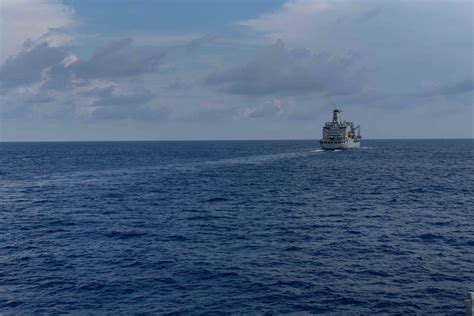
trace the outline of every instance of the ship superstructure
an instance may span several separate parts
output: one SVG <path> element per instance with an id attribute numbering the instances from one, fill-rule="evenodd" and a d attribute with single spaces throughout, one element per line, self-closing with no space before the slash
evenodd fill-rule
<path id="1" fill-rule="evenodd" d="M 320 142 L 321 148 L 330 150 L 339 149 L 346 149 L 359 148 L 361 140 L 360 131 L 360 126 L 354 126 L 353 122 L 343 121 L 342 118 L 342 111 L 338 109 L 334 109 L 333 113 L 333 117 L 331 122 L 326 122 L 323 128 L 323 136 Z"/>

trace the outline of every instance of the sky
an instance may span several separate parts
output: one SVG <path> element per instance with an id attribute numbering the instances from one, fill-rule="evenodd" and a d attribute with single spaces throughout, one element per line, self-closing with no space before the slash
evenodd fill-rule
<path id="1" fill-rule="evenodd" d="M 324 122 L 329 120 L 335 106 L 343 110 L 344 119 L 361 125 L 362 137 L 370 139 L 401 138 L 474 138 L 473 1 L 407 0 L 358 0 L 135 0 L 0 0 L 0 141 L 150 140 L 305 139 L 320 139 Z"/>

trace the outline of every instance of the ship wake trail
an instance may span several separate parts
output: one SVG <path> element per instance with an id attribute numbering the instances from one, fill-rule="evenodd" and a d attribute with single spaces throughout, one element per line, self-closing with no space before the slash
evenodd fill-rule
<path id="1" fill-rule="evenodd" d="M 230 158 L 213 161 L 209 161 L 204 164 L 210 166 L 231 165 L 236 165 L 240 164 L 244 165 L 248 164 L 253 165 L 258 164 L 262 164 L 278 160 L 289 159 L 300 157 L 304 157 L 310 154 L 306 151 L 300 152 L 293 152 L 276 154 L 266 155 L 261 155 L 249 156 Z"/>

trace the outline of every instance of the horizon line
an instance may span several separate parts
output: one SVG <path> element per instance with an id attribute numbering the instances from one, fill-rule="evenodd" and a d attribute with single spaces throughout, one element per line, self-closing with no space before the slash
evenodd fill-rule
<path id="1" fill-rule="evenodd" d="M 218 142 L 233 141 L 237 142 L 246 141 L 312 141 L 319 142 L 319 139 L 307 139 L 303 138 L 301 139 L 168 139 L 164 140 L 156 139 L 142 139 L 120 140 L 106 140 L 108 139 L 100 140 L 0 140 L 0 143 L 47 143 L 82 142 Z M 470 138 L 375 138 L 361 139 L 364 141 L 393 140 L 409 140 L 407 141 L 416 140 L 474 140 L 474 136 Z"/>

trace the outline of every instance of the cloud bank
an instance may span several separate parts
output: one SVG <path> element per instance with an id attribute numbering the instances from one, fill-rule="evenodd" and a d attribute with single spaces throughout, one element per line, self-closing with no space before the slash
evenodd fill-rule
<path id="1" fill-rule="evenodd" d="M 130 37 L 125 39 L 113 40 L 96 50 L 96 51 L 89 60 L 79 60 L 71 65 L 70 69 L 80 78 L 90 79 L 95 78 L 110 79 L 134 76 L 137 76 L 142 74 L 156 72 L 165 54 L 163 50 L 157 47 L 150 46 L 134 47 L 132 44 L 133 41 Z"/>
<path id="2" fill-rule="evenodd" d="M 48 42 L 50 46 L 55 46 L 62 45 L 70 41 L 71 37 L 65 32 L 59 33 L 51 32 L 55 30 L 65 30 L 73 27 L 79 23 L 74 11 L 72 8 L 63 4 L 59 1 L 41 0 L 32 1 L 24 0 L 2 0 L 0 3 L 1 16 L 0 23 L 0 27 L 2 31 L 2 47 L 0 51 L 0 63 L 9 57 L 13 56 L 22 50 L 25 42 L 29 40 L 36 40 L 42 36 Z"/>
<path id="3" fill-rule="evenodd" d="M 136 29 L 132 14 L 127 22 L 98 18 L 91 24 L 92 16 L 79 16 L 73 8 L 58 0 L 2 0 L 2 53 L 0 60 L 0 120 L 9 135 L 14 135 L 17 124 L 22 123 L 32 136 L 36 134 L 30 124 L 37 121 L 39 131 L 49 126 L 52 120 L 66 132 L 74 122 L 86 129 L 93 120 L 101 130 L 128 139 L 128 134 L 115 127 L 126 121 L 132 134 L 144 124 L 150 124 L 149 137 L 154 138 L 190 135 L 195 138 L 203 127 L 208 135 L 227 137 L 251 134 L 285 138 L 299 131 L 298 137 L 312 137 L 320 133 L 319 127 L 327 117 L 331 102 L 342 104 L 349 116 L 362 123 L 376 137 L 399 137 L 402 132 L 398 127 L 403 124 L 410 133 L 418 132 L 420 137 L 432 126 L 447 126 L 441 135 L 471 136 L 473 98 L 472 1 L 445 2 L 407 1 L 380 2 L 373 0 L 349 1 L 314 0 L 289 0 L 278 8 L 249 15 L 222 19 L 214 30 L 193 28 L 185 30 L 188 21 L 177 15 L 172 24 L 160 24 L 163 28 Z M 165 10 L 169 7 L 153 1 L 141 4 L 145 10 Z M 379 129 L 365 116 L 369 112 L 378 114 L 384 123 Z M 113 10 L 126 10 L 130 8 L 117 3 Z M 80 2 L 69 2 L 80 11 Z M 227 134 L 229 126 L 234 126 L 234 132 Z M 152 134 L 161 127 L 163 134 Z M 93 24 L 102 23 L 97 30 Z"/>
<path id="4" fill-rule="evenodd" d="M 354 93 L 362 89 L 364 85 L 366 77 L 364 70 L 358 63 L 358 58 L 354 55 L 333 55 L 326 53 L 313 53 L 306 49 L 288 49 L 281 40 L 276 43 L 258 50 L 254 58 L 248 63 L 212 74 L 207 78 L 207 83 L 222 87 L 222 90 L 230 93 L 246 95 L 295 95 L 315 92 L 330 95 L 342 95 Z"/>

